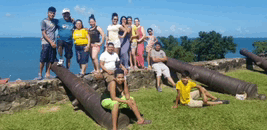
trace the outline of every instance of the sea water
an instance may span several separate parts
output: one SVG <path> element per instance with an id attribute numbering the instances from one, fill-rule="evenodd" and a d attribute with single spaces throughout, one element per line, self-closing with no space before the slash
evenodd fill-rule
<path id="1" fill-rule="evenodd" d="M 13 81 L 18 79 L 25 80 L 29 80 L 33 79 L 38 76 L 40 64 L 40 60 L 41 44 L 40 38 L 0 38 L 0 77 L 4 78 L 8 78 L 11 74 L 10 80 Z M 239 58 L 243 57 L 243 56 L 239 54 L 239 50 L 243 48 L 245 48 L 251 51 L 254 49 L 252 45 L 254 41 L 261 40 L 267 40 L 267 38 L 234 38 L 234 42 L 238 45 L 237 48 L 236 53 L 230 53 L 226 55 L 226 58 Z M 73 48 L 73 57 L 71 61 L 70 71 L 76 74 L 80 72 L 79 66 L 77 63 L 76 59 L 76 55 L 74 47 Z M 93 70 L 93 65 L 91 59 L 90 57 L 87 70 L 87 74 Z M 103 45 L 100 52 L 101 54 L 103 51 Z M 52 71 L 51 74 L 55 76 L 55 75 Z M 43 77 L 45 73 L 43 70 Z M 147 62 L 146 65 L 144 66 L 147 66 Z"/>

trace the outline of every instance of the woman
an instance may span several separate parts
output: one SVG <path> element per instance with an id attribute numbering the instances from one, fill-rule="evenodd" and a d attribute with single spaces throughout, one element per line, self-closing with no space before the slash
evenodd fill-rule
<path id="1" fill-rule="evenodd" d="M 150 36 L 146 36 L 146 42 L 148 43 L 146 47 L 147 57 L 148 66 L 148 70 L 151 70 L 152 69 L 150 60 L 151 52 L 152 49 L 155 43 L 159 41 L 157 39 L 153 34 L 153 29 L 152 28 L 148 28 L 147 31 L 149 35 Z"/>
<path id="2" fill-rule="evenodd" d="M 144 69 L 144 56 L 143 58 L 144 52 L 144 42 L 146 35 L 144 29 L 144 27 L 142 26 L 140 26 L 140 22 L 139 18 L 135 18 L 135 20 L 134 21 L 137 28 L 138 39 L 137 42 L 137 54 L 136 58 L 138 66 L 139 67 L 143 69 Z"/>
<path id="3" fill-rule="evenodd" d="M 107 30 L 108 32 L 107 40 L 106 45 L 110 42 L 114 43 L 115 51 L 114 49 L 115 53 L 117 53 L 119 55 L 121 45 L 119 37 L 120 38 L 124 38 L 127 32 L 126 31 L 122 26 L 118 24 L 118 15 L 117 13 L 113 13 L 112 16 L 112 24 L 108 26 Z M 120 37 L 118 32 L 121 30 L 124 31 L 124 34 L 121 36 Z"/>
<path id="4" fill-rule="evenodd" d="M 105 36 L 103 31 L 100 27 L 96 25 L 96 21 L 94 15 L 92 14 L 89 18 L 89 23 L 91 27 L 88 31 L 91 39 L 90 40 L 91 45 L 90 48 L 89 53 L 90 51 L 92 61 L 94 66 L 94 72 L 98 73 L 100 72 L 98 60 L 98 55 L 100 51 L 100 49 L 102 45 L 104 42 L 104 36 Z M 101 34 L 102 39 L 100 43 L 100 36 Z"/>
<path id="5" fill-rule="evenodd" d="M 127 20 L 129 25 L 131 25 L 131 36 L 130 41 L 131 39 L 131 44 L 130 59 L 130 63 L 131 69 L 138 69 L 136 61 L 136 57 L 137 41 L 137 29 L 135 25 L 133 24 L 132 23 L 132 17 L 130 16 L 128 16 Z"/>
<path id="6" fill-rule="evenodd" d="M 115 76 L 114 80 L 109 83 L 107 90 L 103 93 L 101 104 L 104 108 L 112 110 L 112 118 L 113 130 L 117 130 L 117 125 L 118 111 L 119 109 L 128 108 L 132 109 L 132 110 L 137 118 L 137 124 L 149 124 L 152 122 L 149 120 L 144 120 L 144 118 L 142 118 L 140 113 L 138 110 L 136 103 L 130 95 L 129 92 L 127 83 L 124 76 L 124 71 L 121 69 L 116 69 L 115 72 L 114 76 Z"/>
<path id="7" fill-rule="evenodd" d="M 129 55 L 130 43 L 130 39 L 131 25 L 130 27 L 127 23 L 127 20 L 125 16 L 122 16 L 120 20 L 120 23 L 125 30 L 127 30 L 127 34 L 124 38 L 120 38 L 121 46 L 120 53 L 119 57 L 120 57 L 121 64 L 122 64 L 127 68 L 129 68 Z M 119 31 L 119 34 L 122 35 L 124 34 L 124 31 Z"/>
<path id="8" fill-rule="evenodd" d="M 86 71 L 86 69 L 89 57 L 89 52 L 88 54 L 90 47 L 90 36 L 88 34 L 87 30 L 83 28 L 83 24 L 81 20 L 77 19 L 75 23 L 75 29 L 73 33 L 73 37 L 75 46 L 76 52 L 77 63 L 79 64 L 81 70 L 80 75 L 80 77 L 83 77 L 85 75 Z"/>

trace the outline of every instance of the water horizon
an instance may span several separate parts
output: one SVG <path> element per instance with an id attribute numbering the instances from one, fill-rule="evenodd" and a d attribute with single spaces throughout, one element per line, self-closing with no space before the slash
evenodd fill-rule
<path id="1" fill-rule="evenodd" d="M 0 77 L 3 78 L 7 78 L 11 75 L 10 79 L 13 81 L 18 79 L 25 80 L 31 80 L 38 76 L 39 70 L 40 59 L 41 45 L 40 37 L 24 37 L 22 38 L 0 38 L 0 60 L 1 58 L 0 67 Z M 240 49 L 244 48 L 250 51 L 254 49 L 252 45 L 254 41 L 263 40 L 267 40 L 267 38 L 234 38 L 234 43 L 238 44 L 237 45 L 236 52 L 234 53 L 229 53 L 225 55 L 225 58 L 241 58 L 245 57 L 238 53 Z M 70 71 L 76 74 L 80 72 L 79 66 L 76 61 L 76 56 L 75 51 L 73 46 L 73 50 L 74 54 L 71 63 Z M 87 70 L 87 73 L 90 73 L 93 69 L 91 59 L 90 57 Z M 103 51 L 103 45 L 102 47 L 99 56 Z M 55 76 L 53 72 L 50 73 Z M 45 74 L 43 70 L 43 77 L 44 75 Z M 178 40 L 179 41 L 180 37 Z"/>

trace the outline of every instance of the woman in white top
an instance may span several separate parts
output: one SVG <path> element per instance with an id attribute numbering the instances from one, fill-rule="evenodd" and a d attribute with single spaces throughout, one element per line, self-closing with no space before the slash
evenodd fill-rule
<path id="1" fill-rule="evenodd" d="M 112 24 L 108 26 L 107 31 L 108 31 L 107 35 L 108 33 L 106 45 L 110 42 L 112 42 L 113 43 L 115 48 L 114 52 L 118 54 L 119 55 L 121 45 L 120 38 L 124 38 L 127 32 L 127 30 L 125 28 L 118 24 L 118 15 L 117 13 L 113 13 L 112 16 Z M 121 36 L 119 35 L 119 31 L 121 30 L 125 33 Z"/>

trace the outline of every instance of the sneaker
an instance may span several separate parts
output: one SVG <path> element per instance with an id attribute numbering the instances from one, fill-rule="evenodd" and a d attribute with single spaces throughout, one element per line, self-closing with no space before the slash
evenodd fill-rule
<path id="1" fill-rule="evenodd" d="M 158 89 L 158 92 L 162 92 L 162 88 L 158 87 L 157 91 Z"/>
<path id="2" fill-rule="evenodd" d="M 84 74 L 79 73 L 77 76 L 77 77 L 82 78 L 86 75 Z"/>
<path id="3" fill-rule="evenodd" d="M 35 80 L 42 80 L 43 78 L 42 74 L 41 76 L 40 74 L 39 72 L 38 77 L 35 78 Z"/>
<path id="4" fill-rule="evenodd" d="M 74 99 L 72 102 L 72 105 L 75 106 L 73 107 L 78 106 L 79 102 L 77 99 Z"/>
<path id="5" fill-rule="evenodd" d="M 230 101 L 228 100 L 220 100 L 224 103 L 222 104 L 230 104 Z"/>
<path id="6" fill-rule="evenodd" d="M 64 60 L 65 59 L 59 59 L 59 62 L 56 64 L 59 66 L 63 66 Z"/>

